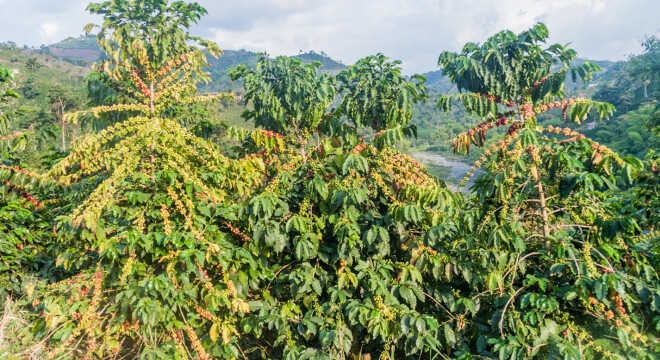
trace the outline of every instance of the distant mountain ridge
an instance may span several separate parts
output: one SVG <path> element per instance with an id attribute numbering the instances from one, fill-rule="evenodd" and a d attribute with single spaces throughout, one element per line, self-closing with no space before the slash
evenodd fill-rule
<path id="1" fill-rule="evenodd" d="M 200 87 L 200 91 L 208 92 L 229 91 L 233 90 L 231 82 L 227 74 L 227 70 L 238 65 L 243 64 L 252 68 L 256 66 L 258 59 L 258 53 L 242 49 L 240 50 L 223 50 L 222 56 L 217 59 L 211 56 L 207 56 L 207 60 L 211 66 L 209 70 L 212 79 L 211 83 Z M 347 67 L 343 64 L 322 53 L 312 51 L 292 56 L 300 58 L 305 63 L 310 63 L 314 61 L 318 61 L 323 65 L 318 69 L 322 72 L 327 72 L 335 74 Z"/>
<path id="2" fill-rule="evenodd" d="M 199 88 L 202 92 L 233 91 L 232 84 L 226 72 L 230 68 L 242 64 L 252 67 L 256 66 L 258 56 L 257 52 L 242 49 L 240 50 L 224 50 L 221 57 L 217 59 L 211 56 L 207 56 L 210 65 L 209 72 L 211 76 L 212 82 Z M 57 43 L 48 46 L 50 53 L 55 56 L 65 60 L 72 59 L 74 63 L 79 64 L 79 60 L 95 61 L 101 58 L 101 52 L 94 35 L 88 36 L 70 37 Z M 322 52 L 311 51 L 292 56 L 300 58 L 305 63 L 316 61 L 321 62 L 320 71 L 335 74 L 346 68 L 346 65 Z M 446 93 L 456 91 L 455 86 L 446 78 L 442 76 L 441 70 L 435 70 L 421 74 L 426 77 L 428 90 Z M 613 72 L 618 66 L 616 62 L 608 61 L 588 60 L 603 68 L 600 72 L 596 73 L 593 79 L 587 87 L 609 82 L 613 79 Z M 573 83 L 569 76 L 566 85 L 567 91 L 578 92 L 583 91 L 586 87 L 581 83 Z M 578 65 L 587 60 L 580 58 L 574 61 L 572 65 Z"/>
<path id="3" fill-rule="evenodd" d="M 200 90 L 207 92 L 225 91 L 232 90 L 232 85 L 226 73 L 227 69 L 241 64 L 245 64 L 249 67 L 256 67 L 258 53 L 242 49 L 240 50 L 223 50 L 222 56 L 217 59 L 211 56 L 206 56 L 210 66 L 209 72 L 211 76 L 212 82 L 206 85 L 201 86 Z M 93 34 L 88 36 L 71 37 L 56 43 L 46 46 L 51 55 L 80 66 L 80 60 L 84 60 L 92 62 L 101 59 L 101 51 Z M 304 53 L 292 56 L 300 58 L 303 62 L 308 63 L 315 61 L 321 62 L 320 71 L 324 72 L 337 73 L 347 67 L 339 61 L 333 59 L 322 52 L 317 54 L 314 50 Z"/>
<path id="4" fill-rule="evenodd" d="M 84 59 L 92 61 L 99 59 L 101 55 L 101 51 L 97 43 L 95 36 L 82 36 L 77 38 L 70 37 L 57 43 L 49 45 L 48 49 L 51 54 L 57 57 L 61 58 Z"/>

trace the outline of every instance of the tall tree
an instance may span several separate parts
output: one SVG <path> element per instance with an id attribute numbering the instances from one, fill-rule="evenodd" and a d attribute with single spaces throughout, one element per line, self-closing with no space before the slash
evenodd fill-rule
<path id="1" fill-rule="evenodd" d="M 51 357 L 71 353 L 73 357 L 106 356 L 181 358 L 192 352 L 197 358 L 208 359 L 209 355 L 238 356 L 238 351 L 232 341 L 238 315 L 247 312 L 247 289 L 234 287 L 235 273 L 232 269 L 203 268 L 209 261 L 216 265 L 242 264 L 249 260 L 238 244 L 230 243 L 230 231 L 219 222 L 233 217 L 231 209 L 221 217 L 215 217 L 215 206 L 231 206 L 232 200 L 250 193 L 262 176 L 263 162 L 254 158 L 237 161 L 222 156 L 216 145 L 195 136 L 166 114 L 171 108 L 211 100 L 196 94 L 196 84 L 204 80 L 205 54 L 195 43 L 217 53 L 216 44 L 189 35 L 187 30 L 206 10 L 197 4 L 156 0 L 121 0 L 89 5 L 90 12 L 104 16 L 104 24 L 98 36 L 100 48 L 112 58 L 101 61 L 95 69 L 102 73 L 97 79 L 121 98 L 122 102 L 97 106 L 87 111 L 66 114 L 63 119 L 73 121 L 84 115 L 99 116 L 116 112 L 122 113 L 117 122 L 77 143 L 65 158 L 55 164 L 46 175 L 60 186 L 62 197 L 54 210 L 62 214 L 53 231 L 66 248 L 60 255 L 61 265 L 79 276 L 65 280 L 46 292 L 38 310 L 55 315 L 35 329 L 39 336 L 48 337 L 52 331 L 63 329 L 52 341 Z M 193 321 L 205 309 L 219 306 L 214 325 Z M 165 337 L 149 335 L 154 329 Z M 138 326 L 125 328 L 126 321 Z M 200 340 L 208 341 L 214 339 L 204 347 Z M 71 298 L 75 306 L 66 305 Z M 80 286 L 93 291 L 84 292 Z M 223 341 L 217 342 L 220 333 Z"/>
<path id="2" fill-rule="evenodd" d="M 26 66 L 29 72 L 34 72 L 41 67 L 43 67 L 43 65 L 39 63 L 37 58 L 35 57 L 30 57 L 26 62 Z"/>
<path id="3" fill-rule="evenodd" d="M 52 111 L 60 122 L 61 136 L 61 151 L 65 152 L 67 149 L 66 135 L 68 130 L 69 120 L 65 115 L 66 113 L 78 110 L 83 105 L 83 99 L 71 89 L 61 84 L 53 84 L 48 88 L 47 100 L 50 105 Z"/>
<path id="4" fill-rule="evenodd" d="M 655 87 L 657 91 L 660 91 L 660 39 L 653 36 L 645 39 L 642 44 L 644 51 L 641 55 L 631 57 L 626 65 L 626 69 L 630 74 L 644 90 L 644 97 L 648 99 L 648 87 L 651 86 Z M 656 96 L 660 97 L 657 93 Z"/>

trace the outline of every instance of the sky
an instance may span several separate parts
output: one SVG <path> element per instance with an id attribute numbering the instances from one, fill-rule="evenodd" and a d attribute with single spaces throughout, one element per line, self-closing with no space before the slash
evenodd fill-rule
<path id="1" fill-rule="evenodd" d="M 550 32 L 550 43 L 570 44 L 581 56 L 594 60 L 622 60 L 643 50 L 639 44 L 645 35 L 658 35 L 660 30 L 660 0 L 371 0 L 197 0 L 209 13 L 190 32 L 215 41 L 224 49 L 242 49 L 267 52 L 272 55 L 292 55 L 311 50 L 322 51 L 348 65 L 363 57 L 380 52 L 391 58 L 402 60 L 404 72 L 410 74 L 437 70 L 437 56 L 444 50 L 459 51 L 467 41 L 482 42 L 496 32 L 506 29 L 519 32 L 538 22 L 546 23 Z M 83 25 L 91 22 L 101 24 L 101 19 L 88 14 L 85 9 L 90 0 L 0 0 L 0 42 L 12 41 L 20 45 L 39 46 L 82 34 Z"/>

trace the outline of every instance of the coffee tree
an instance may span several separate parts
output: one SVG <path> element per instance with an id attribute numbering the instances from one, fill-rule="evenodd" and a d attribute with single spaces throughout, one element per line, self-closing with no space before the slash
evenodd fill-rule
<path id="1" fill-rule="evenodd" d="M 313 359 L 374 357 L 391 358 L 437 353 L 442 347 L 439 338 L 440 319 L 448 316 L 434 302 L 441 291 L 437 282 L 426 280 L 444 272 L 444 256 L 421 244 L 425 230 L 451 216 L 454 197 L 439 180 L 433 178 L 415 161 L 381 144 L 377 147 L 356 137 L 364 127 L 385 131 L 408 125 L 410 118 L 408 106 L 424 97 L 423 86 L 404 80 L 397 65 L 380 56 L 363 59 L 339 76 L 342 96 L 339 108 L 329 108 L 335 90 L 315 89 L 315 84 L 334 85 L 329 76 L 316 74 L 314 65 L 305 65 L 296 60 L 277 58 L 277 64 L 290 63 L 288 71 L 271 71 L 263 58 L 256 70 L 236 69 L 234 79 L 245 77 L 246 97 L 254 102 L 254 109 L 246 112 L 245 116 L 264 128 L 249 135 L 236 132 L 239 139 L 247 135 L 246 149 L 265 158 L 270 181 L 266 187 L 248 201 L 236 226 L 247 236 L 245 248 L 260 258 L 267 274 L 260 289 L 263 295 L 249 304 L 253 310 L 241 322 L 241 346 L 247 355 L 257 358 Z M 304 146 L 304 140 L 316 137 L 316 146 Z M 304 109 L 315 115 L 307 116 L 296 109 Z M 382 97 L 374 98 L 368 95 L 382 91 Z M 295 151 L 302 144 L 303 151 Z"/>
<path id="2" fill-rule="evenodd" d="M 0 66 L 0 232 L 0 303 L 4 306 L 7 297 L 20 298 L 32 282 L 29 276 L 49 262 L 51 231 L 48 220 L 52 219 L 52 215 L 46 210 L 42 201 L 43 191 L 38 187 L 40 175 L 25 168 L 16 155 L 18 151 L 24 149 L 29 134 L 24 133 L 10 132 L 13 118 L 21 115 L 21 111 L 14 108 L 11 101 L 19 96 L 13 89 L 13 75 L 6 67 Z"/>
<path id="3" fill-rule="evenodd" d="M 311 135 L 317 132 L 324 118 L 325 111 L 334 98 L 336 91 L 332 77 L 328 74 L 318 75 L 318 68 L 322 63 L 316 62 L 305 64 L 298 58 L 278 57 L 272 61 L 264 53 L 258 62 L 255 70 L 250 70 L 244 65 L 230 69 L 231 80 L 244 79 L 246 93 L 244 101 L 252 101 L 254 110 L 246 110 L 242 115 L 245 120 L 254 120 L 255 126 L 261 127 L 269 131 L 294 136 L 300 147 L 300 154 L 306 162 L 306 153 L 305 146 Z"/>
<path id="4" fill-rule="evenodd" d="M 315 132 L 323 118 L 324 112 L 334 98 L 336 91 L 332 77 L 328 74 L 319 74 L 320 61 L 305 65 L 300 59 L 281 56 L 270 60 L 266 54 L 261 54 L 255 70 L 248 69 L 244 64 L 230 70 L 230 74 L 232 81 L 243 79 L 246 91 L 245 100 L 253 102 L 254 109 L 246 111 L 242 116 L 247 120 L 253 120 L 256 126 L 272 131 L 288 135 L 292 134 L 301 139 Z"/>
<path id="5" fill-rule="evenodd" d="M 191 21 L 206 11 L 197 5 L 159 1 L 121 1 L 90 5 L 91 12 L 104 14 L 106 20 L 99 36 L 100 47 L 113 58 L 99 64 L 103 83 L 128 100 L 121 104 L 100 106 L 88 111 L 93 116 L 118 111 L 132 115 L 93 135 L 86 136 L 45 175 L 59 184 L 61 197 L 65 202 L 59 204 L 57 224 L 52 230 L 63 249 L 58 253 L 57 266 L 76 275 L 36 290 L 32 297 L 36 312 L 40 314 L 32 330 L 52 343 L 51 356 L 78 358 L 121 356 L 131 357 L 186 358 L 232 357 L 239 354 L 235 340 L 237 317 L 250 310 L 245 300 L 249 288 L 239 286 L 236 269 L 251 265 L 253 259 L 241 247 L 241 241 L 233 242 L 228 221 L 236 217 L 232 203 L 247 195 L 262 181 L 264 163 L 255 157 L 237 161 L 222 156 L 216 145 L 193 135 L 174 119 L 163 116 L 174 106 L 208 100 L 195 95 L 195 84 L 203 79 L 204 53 L 187 42 L 198 40 L 185 32 Z M 200 40 L 209 49 L 217 48 L 213 44 Z M 83 113 L 69 114 L 74 120 Z M 207 324 L 198 319 L 210 319 Z"/>
<path id="6" fill-rule="evenodd" d="M 414 104 L 428 101 L 425 84 L 426 80 L 422 75 L 413 75 L 409 80 L 401 74 L 400 61 L 389 61 L 382 53 L 359 60 L 337 76 L 340 82 L 340 92 L 345 93 L 339 108 L 340 114 L 345 116 L 356 128 L 367 127 L 376 131 L 375 142 L 380 148 L 393 145 L 407 136 L 417 136 L 417 130 L 414 124 L 410 124 Z"/>
<path id="7" fill-rule="evenodd" d="M 460 100 L 468 110 L 484 118 L 484 122 L 453 140 L 456 152 L 467 152 L 470 145 L 483 146 L 487 131 L 500 125 L 508 128 L 506 137 L 488 148 L 476 165 L 486 172 L 475 181 L 474 194 L 457 223 L 455 246 L 478 255 L 469 262 L 473 276 L 457 298 L 479 299 L 480 305 L 470 325 L 453 324 L 461 334 L 459 354 L 502 357 L 629 358 L 654 357 L 657 353 L 658 279 L 656 270 L 657 258 L 647 251 L 650 244 L 633 217 L 620 212 L 618 185 L 631 184 L 641 166 L 638 159 L 620 157 L 609 149 L 568 128 L 544 127 L 537 123 L 536 115 L 554 108 L 560 108 L 565 119 L 579 123 L 591 109 L 606 117 L 613 110 L 610 105 L 583 99 L 565 99 L 562 85 L 569 72 L 587 81 L 596 67 L 588 62 L 574 69 L 568 67 L 576 52 L 556 44 L 544 49 L 540 46 L 548 37 L 546 26 L 539 24 L 517 35 L 508 31 L 496 34 L 481 45 L 468 43 L 461 53 L 443 52 L 438 60 L 442 70 L 463 93 L 455 96 L 442 96 L 437 104 L 447 110 L 453 100 Z"/>
<path id="8" fill-rule="evenodd" d="M 197 3 L 189 4 L 179 1 L 168 4 L 168 0 L 140 1 L 109 1 L 88 5 L 88 11 L 93 14 L 98 14 L 104 16 L 104 21 L 97 36 L 100 48 L 110 58 L 100 62 L 97 67 L 97 71 L 102 74 L 100 80 L 120 95 L 124 95 L 135 100 L 134 106 L 118 105 L 109 109 L 96 109 L 103 112 L 122 110 L 142 111 L 152 116 L 160 114 L 173 104 L 181 100 L 188 101 L 196 95 L 196 83 L 209 80 L 203 69 L 207 64 L 205 56 L 200 47 L 204 49 L 210 54 L 217 57 L 221 52 L 216 43 L 191 35 L 188 31 L 189 27 L 197 22 L 207 11 Z M 97 26 L 89 23 L 85 28 L 87 34 Z"/>

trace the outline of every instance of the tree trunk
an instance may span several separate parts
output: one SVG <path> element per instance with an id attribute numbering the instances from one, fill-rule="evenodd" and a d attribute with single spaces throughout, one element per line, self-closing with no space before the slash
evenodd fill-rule
<path id="1" fill-rule="evenodd" d="M 546 241 L 546 247 L 550 246 L 548 238 L 550 234 L 549 222 L 548 215 L 548 210 L 546 206 L 546 200 L 542 182 L 539 177 L 536 181 L 536 186 L 539 192 L 539 199 L 541 208 L 543 225 L 543 234 Z"/>
<path id="2" fill-rule="evenodd" d="M 155 97 L 154 90 L 154 83 L 152 80 L 150 83 L 150 117 L 152 117 L 154 116 L 155 108 L 154 101 Z"/>
<path id="3" fill-rule="evenodd" d="M 63 103 L 61 103 L 60 108 L 60 117 L 62 124 L 62 130 L 61 128 L 62 136 L 62 151 L 65 152 L 66 150 L 66 127 L 67 123 L 64 117 L 64 115 L 65 107 Z"/>
<path id="4" fill-rule="evenodd" d="M 63 119 L 62 121 L 62 126 L 61 130 L 62 136 L 62 151 L 65 152 L 66 150 L 66 140 L 65 136 L 66 128 L 66 123 Z"/>
<path id="5" fill-rule="evenodd" d="M 34 134 L 34 123 L 31 123 L 29 127 L 29 129 L 30 133 Z M 34 141 L 32 145 L 33 151 L 37 152 L 37 141 Z"/>
<path id="6" fill-rule="evenodd" d="M 303 145 L 300 146 L 299 152 L 303 159 L 303 164 L 306 164 L 306 157 L 305 146 Z"/>

